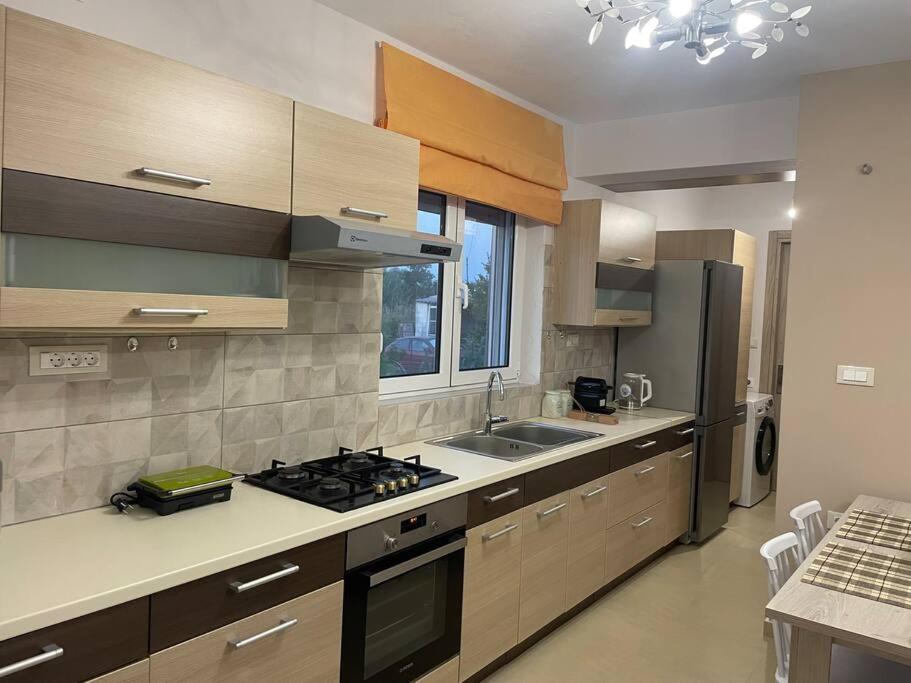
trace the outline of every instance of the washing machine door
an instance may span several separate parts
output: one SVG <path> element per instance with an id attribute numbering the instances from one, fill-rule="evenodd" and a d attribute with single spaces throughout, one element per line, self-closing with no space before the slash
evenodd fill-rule
<path id="1" fill-rule="evenodd" d="M 757 431 L 757 435 L 755 447 L 755 464 L 758 474 L 764 476 L 770 474 L 774 464 L 777 453 L 777 428 L 773 416 L 765 416 L 761 422 Z"/>

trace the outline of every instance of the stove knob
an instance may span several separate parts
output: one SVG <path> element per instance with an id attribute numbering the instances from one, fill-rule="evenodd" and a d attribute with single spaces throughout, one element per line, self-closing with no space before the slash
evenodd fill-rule
<path id="1" fill-rule="evenodd" d="M 397 485 L 397 481 L 393 479 L 385 481 L 386 490 L 391 493 L 396 491 Z"/>
<path id="2" fill-rule="evenodd" d="M 397 480 L 398 487 L 402 489 L 404 489 L 408 487 L 409 483 L 409 478 L 403 476 Z"/>
<path id="3" fill-rule="evenodd" d="M 417 486 L 420 482 L 420 478 L 418 474 L 411 474 L 409 477 L 409 482 L 411 486 Z"/>
<path id="4" fill-rule="evenodd" d="M 385 541 L 385 551 L 392 551 L 398 549 L 398 540 L 394 537 L 386 536 Z"/>
<path id="5" fill-rule="evenodd" d="M 374 484 L 374 491 L 376 495 L 384 495 L 386 491 L 386 486 L 384 482 L 379 482 Z"/>

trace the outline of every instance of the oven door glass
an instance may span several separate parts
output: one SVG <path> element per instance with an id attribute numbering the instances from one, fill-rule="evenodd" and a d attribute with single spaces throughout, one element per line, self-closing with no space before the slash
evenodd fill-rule
<path id="1" fill-rule="evenodd" d="M 344 681 L 410 681 L 457 655 L 460 644 L 462 583 L 464 559 L 464 537 L 452 544 L 452 538 L 447 540 L 453 551 L 438 557 L 441 545 L 414 549 L 418 552 L 397 554 L 394 562 L 375 563 L 348 573 L 346 578 L 345 626 L 342 664 Z"/>

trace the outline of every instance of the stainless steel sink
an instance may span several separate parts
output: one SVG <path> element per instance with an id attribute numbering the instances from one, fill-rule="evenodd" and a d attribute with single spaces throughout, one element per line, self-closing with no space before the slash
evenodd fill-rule
<path id="1" fill-rule="evenodd" d="M 485 435 L 482 430 L 438 439 L 427 442 L 431 444 L 500 459 L 514 461 L 534 456 L 559 447 L 597 437 L 599 434 L 538 423 L 524 422 L 495 428 L 490 435 Z"/>

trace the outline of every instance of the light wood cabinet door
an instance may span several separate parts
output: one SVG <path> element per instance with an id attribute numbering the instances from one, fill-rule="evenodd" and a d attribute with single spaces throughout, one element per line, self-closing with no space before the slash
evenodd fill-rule
<path id="1" fill-rule="evenodd" d="M 523 529 L 523 511 L 519 509 L 468 530 L 465 563 L 460 661 L 460 679 L 465 680 L 517 644 L 518 632 Z"/>
<path id="2" fill-rule="evenodd" d="M 7 35 L 3 167 L 245 206 L 288 212 L 290 205 L 292 134 L 292 100 L 275 94 L 123 44 L 16 11 L 7 12 Z M 154 176 L 137 172 L 141 167 L 210 182 Z"/>
<path id="3" fill-rule="evenodd" d="M 608 477 L 605 476 L 571 490 L 569 494 L 570 500 L 570 526 L 567 559 L 566 597 L 565 610 L 568 610 L 601 588 L 604 584 L 606 572 L 606 546 L 608 495 Z"/>
<path id="4" fill-rule="evenodd" d="M 330 217 L 342 217 L 410 230 L 416 230 L 419 162 L 419 142 L 414 139 L 295 101 L 294 132 L 293 211 L 294 215 L 322 215 Z M 386 215 L 381 218 L 369 218 L 344 210 L 352 208 Z"/>
<path id="5" fill-rule="evenodd" d="M 320 683 L 339 680 L 340 671 L 343 582 L 337 582 L 313 592 L 155 654 L 151 656 L 151 683 L 223 683 L 257 681 L 290 681 Z"/>
<path id="6" fill-rule="evenodd" d="M 745 463 L 746 433 L 747 424 L 740 424 L 733 427 L 733 432 L 731 470 L 730 497 L 730 503 L 740 497 L 742 492 L 743 474 Z"/>
<path id="7" fill-rule="evenodd" d="M 569 506 L 569 492 L 567 491 L 525 507 L 523 513 L 523 526 L 520 604 L 519 613 L 519 642 L 533 634 L 563 613 L 565 604 L 566 577 L 570 511 Z"/>
<path id="8" fill-rule="evenodd" d="M 606 582 L 610 582 L 642 561 L 665 545 L 667 517 L 667 504 L 663 501 L 611 527 L 607 534 L 607 569 Z"/>
<path id="9" fill-rule="evenodd" d="M 653 268 L 655 263 L 656 218 L 649 214 L 612 202 L 601 202 L 600 235 L 598 253 L 598 262 L 648 269 Z"/>
<path id="10" fill-rule="evenodd" d="M 689 530 L 689 521 L 692 473 L 694 455 L 693 444 L 691 443 L 668 453 L 668 486 L 667 509 L 667 527 L 666 542 L 670 543 Z"/>
<path id="11" fill-rule="evenodd" d="M 608 507 L 608 525 L 612 526 L 666 498 L 668 481 L 667 474 L 667 453 L 662 453 L 637 464 L 609 474 L 610 493 Z"/>
<path id="12" fill-rule="evenodd" d="M 92 679 L 86 683 L 149 683 L 150 679 L 150 663 L 148 659 L 145 659 L 112 672 Z"/>

